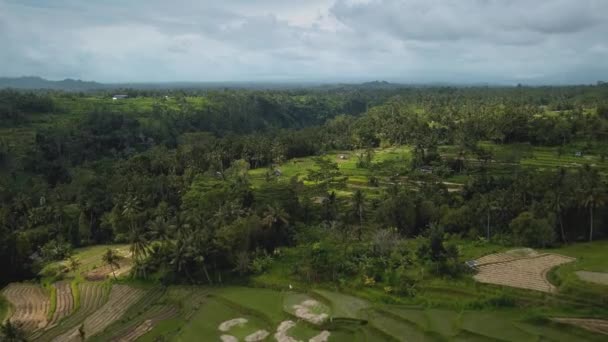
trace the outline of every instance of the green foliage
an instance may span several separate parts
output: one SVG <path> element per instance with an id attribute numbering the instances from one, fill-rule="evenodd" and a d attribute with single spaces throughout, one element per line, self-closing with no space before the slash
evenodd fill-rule
<path id="1" fill-rule="evenodd" d="M 516 218 L 512 220 L 509 226 L 512 232 L 515 245 L 516 244 L 531 247 L 544 248 L 552 245 L 556 238 L 554 229 L 546 218 L 540 219 L 535 218 L 532 212 L 523 212 L 516 217 Z"/>

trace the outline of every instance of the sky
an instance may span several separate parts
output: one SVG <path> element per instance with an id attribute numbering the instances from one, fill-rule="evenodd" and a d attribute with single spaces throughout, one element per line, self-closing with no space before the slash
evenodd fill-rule
<path id="1" fill-rule="evenodd" d="M 435 83 L 560 84 L 608 81 L 608 0 L 212 0 L 0 0 L 0 76 L 39 76 L 51 79 L 71 78 L 104 82 L 167 82 L 190 81 L 206 82 L 245 81 L 283 82 L 357 82 L 377 80 L 406 83 Z"/>

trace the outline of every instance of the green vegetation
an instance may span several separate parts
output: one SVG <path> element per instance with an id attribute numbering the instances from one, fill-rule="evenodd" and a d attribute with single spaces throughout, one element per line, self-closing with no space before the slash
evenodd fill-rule
<path id="1" fill-rule="evenodd" d="M 2 283 L 32 279 L 49 285 L 62 278 L 70 281 L 75 310 L 48 330 L 34 332 L 29 336 L 43 342 L 75 331 L 106 303 L 113 283 L 139 288 L 142 295 L 107 326 L 103 325 L 87 340 L 100 341 L 135 336 L 146 342 L 163 339 L 188 341 L 197 336 L 220 337 L 219 323 L 241 316 L 249 321 L 229 332 L 240 339 L 261 328 L 273 334 L 280 323 L 299 314 L 294 306 L 307 300 L 313 315 L 327 314 L 331 319 L 318 325 L 299 319 L 287 334 L 306 340 L 326 329 L 331 332 L 330 341 L 421 340 L 600 340 L 593 333 L 550 321 L 555 317 L 608 317 L 607 286 L 582 282 L 576 270 L 606 272 L 608 225 L 608 146 L 607 85 L 585 87 L 493 88 L 329 88 L 289 90 L 128 91 L 129 98 L 113 102 L 108 93 L 0 92 L 0 256 L 7 266 L 0 269 Z M 557 293 L 548 293 L 477 283 L 472 276 L 476 272 L 464 263 L 485 255 L 524 246 L 577 258 L 548 273 Z M 50 292 L 50 318 L 57 309 L 57 293 Z M 9 305 L 0 302 L 0 317 Z"/>

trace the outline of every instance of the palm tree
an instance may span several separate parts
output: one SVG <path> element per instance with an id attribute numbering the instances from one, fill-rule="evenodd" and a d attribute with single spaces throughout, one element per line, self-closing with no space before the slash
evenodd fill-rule
<path id="1" fill-rule="evenodd" d="M 360 242 L 361 238 L 363 226 L 363 219 L 365 211 L 365 196 L 361 190 L 357 190 L 354 194 L 352 203 L 353 207 L 353 213 L 357 218 L 359 222 L 358 235 L 358 239 Z"/>
<path id="2" fill-rule="evenodd" d="M 13 324 L 9 319 L 5 323 L 0 326 L 0 335 L 2 341 L 11 342 L 23 342 L 27 341 L 25 332 L 21 328 L 19 325 Z"/>
<path id="3" fill-rule="evenodd" d="M 170 236 L 170 225 L 163 217 L 159 216 L 154 220 L 149 223 L 149 227 L 150 233 L 154 239 L 158 239 L 162 243 L 166 242 Z"/>
<path id="4" fill-rule="evenodd" d="M 80 260 L 77 258 L 73 256 L 70 256 L 68 259 L 68 267 L 70 271 L 76 272 L 80 266 L 81 264 Z"/>
<path id="5" fill-rule="evenodd" d="M 567 243 L 563 224 L 562 213 L 564 208 L 567 204 L 565 197 L 561 189 L 557 188 L 556 187 L 555 191 L 549 191 L 545 196 L 546 201 L 548 209 L 554 212 L 557 218 L 560 229 L 560 233 L 561 237 L 563 243 Z"/>
<path id="6" fill-rule="evenodd" d="M 580 178 L 582 183 L 580 189 L 579 203 L 585 208 L 589 209 L 589 218 L 590 216 L 589 225 L 589 242 L 593 241 L 594 225 L 594 209 L 605 205 L 604 198 L 604 192 L 603 185 L 597 170 L 592 169 L 587 163 L 580 172 Z"/>
<path id="7" fill-rule="evenodd" d="M 132 227 L 130 231 L 129 242 L 130 240 L 130 251 L 135 261 L 141 261 L 142 257 L 147 256 L 148 252 L 148 240 L 146 236 L 142 230 Z"/>
<path id="8" fill-rule="evenodd" d="M 496 207 L 496 202 L 494 198 L 492 198 L 491 194 L 483 194 L 480 198 L 480 209 L 484 210 L 486 214 L 486 239 L 489 241 L 491 237 L 490 225 L 491 215 L 491 211 L 495 209 Z"/>
<path id="9" fill-rule="evenodd" d="M 562 214 L 565 208 L 570 205 L 569 196 L 572 190 L 571 184 L 568 181 L 566 169 L 560 167 L 556 174 L 555 179 L 551 184 L 552 190 L 549 190 L 545 195 L 545 201 L 547 209 L 554 212 L 558 221 L 562 242 L 567 243 L 566 235 L 565 233 Z"/>
<path id="10" fill-rule="evenodd" d="M 283 208 L 275 206 L 268 206 L 266 210 L 262 219 L 263 224 L 270 229 L 277 226 L 283 224 L 287 225 L 289 222 L 289 216 Z"/>
<path id="11" fill-rule="evenodd" d="M 113 276 L 115 280 L 117 279 L 115 273 L 114 267 L 119 268 L 120 268 L 120 266 L 119 261 L 123 258 L 113 250 L 109 248 L 108 248 L 102 257 L 102 261 L 111 268 Z"/>

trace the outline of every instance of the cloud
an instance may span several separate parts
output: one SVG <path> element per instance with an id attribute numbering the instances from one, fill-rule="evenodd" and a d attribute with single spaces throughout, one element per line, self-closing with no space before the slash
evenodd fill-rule
<path id="1" fill-rule="evenodd" d="M 410 82 L 589 82 L 608 78 L 608 68 L 605 38 L 608 34 L 608 1 L 600 0 L 314 0 L 296 2 L 280 0 L 249 0 L 215 1 L 175 0 L 170 2 L 157 0 L 107 0 L 94 2 L 75 0 L 0 0 L 0 75 L 15 76 L 35 74 L 55 79 L 69 77 L 111 82 L 126 81 L 219 81 L 284 80 L 358 81 L 376 79 Z"/>

